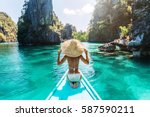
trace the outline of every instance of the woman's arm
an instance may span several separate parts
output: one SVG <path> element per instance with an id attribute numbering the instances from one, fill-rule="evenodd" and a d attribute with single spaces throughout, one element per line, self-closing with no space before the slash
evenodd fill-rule
<path id="1" fill-rule="evenodd" d="M 86 56 L 86 60 L 81 54 L 80 59 L 81 59 L 83 63 L 88 64 L 89 64 L 89 59 L 88 52 L 85 48 L 84 51 Z"/>
<path id="2" fill-rule="evenodd" d="M 59 65 L 63 64 L 66 60 L 66 56 L 64 56 L 60 61 L 60 58 L 61 50 L 58 51 L 58 55 L 57 64 Z"/>

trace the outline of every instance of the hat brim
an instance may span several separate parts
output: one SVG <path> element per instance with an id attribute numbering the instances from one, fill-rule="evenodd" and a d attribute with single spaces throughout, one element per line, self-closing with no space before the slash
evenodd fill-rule
<path id="1" fill-rule="evenodd" d="M 73 39 L 69 40 L 68 40 L 62 43 L 61 48 L 61 49 L 64 55 L 65 53 L 66 56 L 73 57 L 77 57 L 81 55 L 83 54 L 81 53 L 83 53 L 85 48 L 84 47 L 81 43 L 80 41 Z"/>

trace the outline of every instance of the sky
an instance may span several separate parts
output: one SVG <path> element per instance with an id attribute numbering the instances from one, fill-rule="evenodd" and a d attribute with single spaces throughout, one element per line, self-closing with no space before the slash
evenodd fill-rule
<path id="1" fill-rule="evenodd" d="M 95 1 L 96 0 L 53 0 L 53 9 L 60 20 L 63 24 L 69 23 L 75 26 L 79 32 L 80 30 L 85 31 L 87 28 L 91 18 L 92 18 L 92 14 L 94 9 Z M 23 6 L 24 2 L 24 0 L 0 0 L 0 11 L 6 12 L 13 20 L 14 21 L 17 23 L 18 19 L 21 14 L 21 10 Z"/>

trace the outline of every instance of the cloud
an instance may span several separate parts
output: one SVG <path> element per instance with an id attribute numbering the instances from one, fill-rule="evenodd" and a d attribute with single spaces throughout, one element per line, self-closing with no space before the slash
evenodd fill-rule
<path id="1" fill-rule="evenodd" d="M 81 10 L 82 10 L 82 12 L 89 14 L 93 12 L 94 10 L 94 6 L 90 4 L 85 4 L 87 5 L 83 6 Z"/>
<path id="2" fill-rule="evenodd" d="M 79 9 L 73 10 L 75 9 L 71 9 L 65 8 L 63 11 L 64 14 L 71 15 L 75 15 L 81 11 Z"/>
<path id="3" fill-rule="evenodd" d="M 76 15 L 87 14 L 91 14 L 94 10 L 94 6 L 91 4 L 88 4 L 84 5 L 82 8 L 78 9 L 71 9 L 65 8 L 63 11 L 64 14 L 69 15 Z"/>

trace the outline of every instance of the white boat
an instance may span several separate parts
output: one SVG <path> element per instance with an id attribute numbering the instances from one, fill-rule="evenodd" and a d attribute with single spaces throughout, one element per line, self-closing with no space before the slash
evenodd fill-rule
<path id="1" fill-rule="evenodd" d="M 68 69 L 66 72 L 60 80 L 56 86 L 46 99 L 47 100 L 101 100 L 100 96 L 98 94 L 91 85 L 86 78 L 82 73 L 81 71 L 82 78 L 79 86 L 77 87 L 79 88 L 71 88 L 70 84 L 69 83 L 69 82 L 66 77 L 68 73 Z"/>

